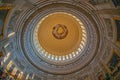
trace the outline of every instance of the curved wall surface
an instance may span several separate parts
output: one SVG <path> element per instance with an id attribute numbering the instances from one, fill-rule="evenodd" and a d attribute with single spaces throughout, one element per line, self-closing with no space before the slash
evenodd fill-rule
<path id="1" fill-rule="evenodd" d="M 119 23 L 116 25 L 117 21 L 120 21 L 119 11 L 119 7 L 116 8 L 110 1 L 102 3 L 98 1 L 86 0 L 85 1 L 81 0 L 41 0 L 43 1 L 35 0 L 33 3 L 33 0 L 25 0 L 21 1 L 15 0 L 17 1 L 3 3 L 0 9 L 0 13 L 4 9 L 3 6 L 9 7 L 9 12 L 7 16 L 3 31 L 4 35 L 2 35 L 0 49 L 5 56 L 2 61 L 3 65 L 8 73 L 12 74 L 12 76 L 16 76 L 15 78 L 22 80 L 28 79 L 35 80 L 99 80 L 99 77 L 105 78 L 107 74 L 114 74 L 115 69 L 113 67 L 119 66 L 119 61 L 111 68 L 110 66 L 112 63 L 113 58 L 120 58 L 119 36 L 115 35 L 120 33 L 118 29 Z M 11 69 L 17 70 L 15 75 L 8 71 Z M 10 67 L 14 64 L 15 69 Z M 119 79 L 116 76 L 112 78 Z M 70 45 L 75 44 L 74 47 Z M 119 57 L 113 57 L 117 55 Z M 113 69 L 114 71 L 110 70 Z M 118 75 L 119 77 L 119 72 Z"/>

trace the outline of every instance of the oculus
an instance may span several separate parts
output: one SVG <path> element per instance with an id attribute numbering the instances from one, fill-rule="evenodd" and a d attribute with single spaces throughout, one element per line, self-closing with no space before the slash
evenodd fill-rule
<path id="1" fill-rule="evenodd" d="M 62 24 L 57 24 L 57 25 L 53 27 L 53 31 L 52 32 L 53 36 L 57 39 L 64 39 L 67 35 L 68 34 L 68 30 L 66 26 Z"/>

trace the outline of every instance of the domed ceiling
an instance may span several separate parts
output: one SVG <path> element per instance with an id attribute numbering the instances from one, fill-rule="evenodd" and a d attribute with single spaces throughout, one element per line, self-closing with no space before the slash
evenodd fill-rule
<path id="1" fill-rule="evenodd" d="M 8 26 L 8 29 L 5 30 L 5 34 L 3 35 L 8 35 L 10 31 L 14 33 L 8 36 L 15 35 L 11 40 L 15 42 L 11 44 L 17 47 L 13 53 L 14 58 L 13 61 L 16 65 L 18 69 L 24 72 L 26 76 L 23 77 L 25 77 L 29 75 L 35 76 L 39 79 L 32 79 L 35 80 L 73 80 L 73 78 L 76 80 L 81 78 L 82 74 L 88 75 L 90 75 L 93 69 L 93 64 L 96 64 L 96 61 L 99 61 L 98 55 L 99 57 L 102 55 L 101 51 L 105 51 L 105 50 L 107 46 L 105 42 L 104 38 L 106 35 L 106 29 L 104 23 L 103 25 L 104 22 L 99 15 L 94 12 L 97 9 L 94 7 L 86 1 L 68 0 L 43 0 L 39 1 L 35 0 L 36 2 L 31 3 L 25 4 L 25 2 L 21 3 L 21 5 L 13 8 L 13 10 L 19 8 L 16 12 L 12 13 L 11 9 L 11 13 L 15 15 L 10 17 L 16 20 L 9 22 L 14 26 Z M 17 65 L 17 61 L 21 63 Z M 89 76 L 89 80 L 93 79 Z M 16 4 L 20 3 L 18 2 L 16 1 Z M 101 47 L 104 45 L 104 48 Z M 28 1 L 32 2 L 32 0 Z"/>
<path id="2" fill-rule="evenodd" d="M 49 58 L 53 59 L 53 61 L 61 61 L 63 62 L 64 60 L 68 60 L 73 57 L 77 56 L 81 50 L 82 50 L 85 45 L 86 39 L 87 38 L 86 31 L 84 27 L 84 26 L 80 20 L 70 14 L 61 12 L 55 12 L 57 13 L 52 13 L 50 14 L 46 17 L 41 20 L 36 27 L 35 31 L 33 32 L 35 32 L 33 36 L 34 40 L 34 45 L 38 50 L 42 50 L 43 51 L 43 55 L 42 52 L 40 52 L 41 56 L 47 56 L 45 57 Z"/>
<path id="3" fill-rule="evenodd" d="M 35 10 L 27 11 L 25 12 L 28 13 L 24 15 L 28 17 L 28 18 L 24 24 L 23 22 L 23 29 L 21 26 L 19 30 L 23 31 L 22 32 L 22 34 L 20 37 L 20 41 L 21 41 L 19 45 L 21 45 L 25 56 L 29 60 L 32 65 L 39 69 L 49 73 L 56 74 L 67 74 L 75 72 L 80 69 L 82 68 L 90 62 L 93 58 L 95 54 L 95 52 L 99 49 L 97 48 L 99 45 L 99 33 L 98 28 L 94 25 L 96 25 L 96 22 L 90 20 L 92 17 L 90 19 L 86 16 L 88 16 L 88 13 L 83 9 L 79 6 L 73 6 L 71 3 L 59 2 L 55 4 L 48 2 L 50 3 L 46 5 L 46 4 L 42 7 L 39 5 L 37 6 L 41 8 L 39 8 L 36 10 L 35 11 L 36 7 L 32 8 Z M 25 17 L 21 18 L 24 19 L 24 18 Z M 21 44 L 22 42 L 22 46 Z M 73 64 L 74 62 L 74 66 Z"/>

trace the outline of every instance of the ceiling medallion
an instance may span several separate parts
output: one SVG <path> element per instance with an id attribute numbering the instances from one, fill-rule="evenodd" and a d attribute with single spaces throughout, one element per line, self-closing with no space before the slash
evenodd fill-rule
<path id="1" fill-rule="evenodd" d="M 66 26 L 62 24 L 57 24 L 57 25 L 53 27 L 53 31 L 52 32 L 53 36 L 57 39 L 64 39 L 67 35 L 68 34 L 68 30 Z"/>

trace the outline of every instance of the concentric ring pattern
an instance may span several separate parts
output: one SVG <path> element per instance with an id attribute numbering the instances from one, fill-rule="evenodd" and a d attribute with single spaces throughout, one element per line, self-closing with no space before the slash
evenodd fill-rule
<path id="1" fill-rule="evenodd" d="M 48 1 L 50 0 L 43 2 L 38 2 L 36 6 L 34 6 L 30 9 L 28 9 L 22 13 L 22 14 L 21 18 L 19 18 L 21 22 L 16 25 L 18 25 L 19 33 L 17 33 L 18 39 L 17 37 L 18 44 L 20 48 L 20 51 L 25 57 L 33 67 L 33 69 L 36 69 L 47 74 L 69 74 L 74 73 L 79 71 L 91 62 L 98 50 L 99 44 L 100 44 L 99 29 L 100 24 L 96 23 L 99 22 L 99 17 L 92 12 L 91 11 L 91 10 L 95 10 L 90 5 L 86 6 L 86 3 L 82 2 L 78 5 L 73 4 L 72 1 L 57 1 L 54 3 L 55 0 L 53 1 Z M 55 38 L 52 32 L 54 27 L 59 24 L 67 27 L 65 28 L 56 27 L 60 29 L 59 30 L 55 29 L 55 33 L 58 37 L 63 35 L 63 33 L 67 35 L 61 39 L 59 39 Z M 50 20 L 46 20 L 50 17 L 52 17 L 59 15 L 57 14 L 61 15 L 68 16 L 68 18 L 64 18 L 65 21 L 64 22 L 60 16 L 58 19 L 52 18 L 49 19 L 56 22 L 54 25 L 51 25 L 52 22 L 49 22 Z M 70 26 L 73 24 L 69 22 L 69 24 L 68 25 L 67 20 L 69 18 L 74 21 L 73 22 L 75 26 Z M 66 40 L 66 42 L 62 44 L 57 43 L 63 41 Z M 69 30 L 66 34 L 65 29 Z M 60 44 L 54 46 L 55 40 L 56 42 L 55 44 Z M 49 21 L 45 24 L 44 23 L 45 21 Z M 61 22 L 58 22 L 60 18 Z M 93 16 L 89 15 L 91 14 L 95 16 Z M 60 46 L 64 45 L 63 47 Z M 73 44 L 73 45 L 70 44 L 74 43 Z M 49 25 L 46 24 L 48 23 Z M 53 44 L 52 46 L 50 45 Z M 66 46 L 69 45 L 71 46 Z"/>
<path id="2" fill-rule="evenodd" d="M 52 60 L 54 62 L 55 61 L 55 62 L 60 62 L 61 61 L 62 62 L 70 60 L 77 57 L 76 56 L 79 56 L 82 52 L 84 47 L 85 47 L 86 41 L 87 40 L 87 33 L 86 33 L 86 30 L 83 24 L 80 20 L 76 18 L 75 16 L 72 15 L 64 12 L 55 12 L 55 13 L 52 13 L 46 16 L 42 20 L 40 20 L 40 22 L 37 24 L 36 28 L 35 27 L 34 34 L 33 34 L 33 38 L 34 40 L 33 40 L 34 45 L 39 54 L 38 55 L 40 55 L 41 57 L 44 57 L 46 59 L 51 61 Z M 53 39 L 49 39 L 49 38 L 54 38 L 54 37 L 48 37 L 51 32 L 48 32 L 48 35 L 47 32 L 45 32 L 45 29 L 42 30 L 42 31 L 38 31 L 39 27 L 41 27 L 41 23 L 42 23 L 42 21 L 44 21 L 44 19 L 46 19 L 46 17 L 50 16 L 50 15 L 54 15 L 55 14 L 56 15 L 64 14 L 65 15 L 65 14 L 71 16 L 76 19 L 75 20 L 79 22 L 79 25 L 80 25 L 79 27 L 81 27 L 82 30 L 80 32 L 82 32 L 82 33 L 80 33 L 78 32 L 78 34 L 81 34 L 82 36 L 80 36 L 80 39 L 82 37 L 82 39 L 81 40 L 79 40 L 79 42 L 77 42 L 77 45 L 79 45 L 76 51 L 71 51 L 72 50 L 72 48 L 70 48 L 70 53 L 67 53 L 67 55 L 64 54 L 62 54 L 63 51 L 66 51 L 62 49 L 65 49 L 67 46 L 66 45 L 70 46 L 70 45 L 68 45 L 68 44 L 72 44 L 73 40 L 77 39 L 74 37 L 74 35 L 70 35 L 69 39 L 67 39 L 67 42 L 65 40 L 62 40 L 63 44 L 60 42 L 60 40 L 57 40 L 57 41 Z M 53 50 L 55 50 L 56 51 L 56 54 L 51 54 L 51 53 L 49 53 L 49 51 L 50 49 L 48 50 L 48 52 L 44 49 L 39 42 L 39 40 L 38 40 L 38 33 L 41 33 L 41 35 L 45 36 L 46 34 L 47 38 L 45 38 L 43 41 L 44 41 L 44 44 L 42 43 L 44 45 L 45 43 L 46 45 L 49 45 L 49 43 L 51 43 L 51 45 L 50 48 L 53 47 Z M 46 22 L 45 24 L 49 24 L 49 22 Z M 72 30 L 77 26 L 73 25 L 74 28 Z M 69 36 L 70 31 L 68 32 L 68 36 Z M 57 52 L 57 50 L 59 50 L 59 49 L 61 50 L 60 52 L 59 51 Z M 74 45 L 71 46 L 75 48 L 75 46 Z M 74 34 L 74 32 L 71 32 L 72 34 Z M 40 37 L 40 40 L 42 39 L 42 37 Z M 47 27 L 48 28 L 47 26 L 43 26 L 43 27 Z M 72 39 L 73 39 L 72 42 L 70 41 Z M 60 53 L 58 56 L 57 53 Z M 58 19 L 59 16 L 56 17 Z M 62 19 L 65 22 L 65 20 L 64 19 Z M 50 23 L 53 23 L 50 21 Z M 48 30 L 51 30 L 52 28 Z M 43 31 L 44 33 L 41 33 Z M 53 40 L 53 43 L 52 43 L 52 40 Z M 76 44 L 75 42 L 73 44 Z M 79 38 L 79 36 L 77 36 Z M 64 46 L 63 44 L 65 44 Z M 55 48 L 57 49 L 55 50 Z M 60 54 L 62 54 L 61 56 Z M 79 29 L 79 28 L 76 28 Z M 76 32 L 77 30 L 75 31 Z M 51 36 L 52 36 L 52 33 Z M 55 41 L 56 41 L 56 44 Z M 60 17 L 62 17 L 60 16 Z M 50 20 L 52 20 L 50 19 Z M 68 44 L 67 43 L 68 42 Z M 55 47 L 54 46 L 55 45 Z M 53 52 L 54 53 L 54 51 Z M 68 20 L 67 20 L 68 21 Z M 58 23 L 59 24 L 59 23 Z M 70 24 L 70 23 L 69 23 Z M 53 26 L 54 27 L 54 26 Z M 71 27 L 71 26 L 70 26 Z M 69 39 L 70 39 L 70 40 Z M 47 40 L 47 41 L 46 40 Z M 78 41 L 78 40 L 77 40 Z M 59 44 L 58 44 L 59 43 Z M 59 46 L 60 45 L 60 46 Z M 58 46 L 58 47 L 57 47 Z M 57 47 L 57 48 L 56 47 Z M 61 48 L 62 47 L 62 48 Z M 62 51 L 62 52 L 61 51 Z M 60 55 L 60 56 L 59 55 Z"/>

